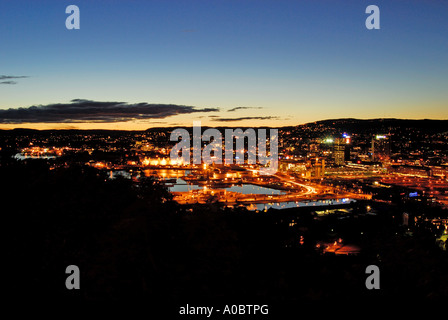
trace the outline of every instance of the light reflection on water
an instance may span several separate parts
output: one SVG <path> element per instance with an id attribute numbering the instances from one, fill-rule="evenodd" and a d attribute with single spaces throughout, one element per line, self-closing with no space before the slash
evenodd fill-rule
<path id="1" fill-rule="evenodd" d="M 174 183 L 169 183 L 168 189 L 172 192 L 186 192 L 194 190 L 203 190 L 205 186 L 189 184 L 181 178 L 190 174 L 191 170 L 168 170 L 170 169 L 154 170 L 148 169 L 143 171 L 144 176 L 154 176 L 161 177 L 165 179 L 177 179 Z M 343 199 L 322 200 L 298 202 L 294 201 L 286 202 L 279 202 L 260 204 L 252 204 L 247 206 L 249 210 L 257 210 L 261 211 L 271 209 L 269 208 L 280 209 L 284 209 L 302 207 L 316 207 L 332 205 L 349 204 L 357 201 L 356 200 L 347 198 Z M 215 189 L 219 189 L 244 194 L 258 194 L 275 195 L 286 194 L 287 192 L 266 187 L 248 184 L 243 184 L 241 185 L 235 185 L 225 188 L 221 187 Z M 111 172 L 111 176 L 122 175 L 129 178 L 132 177 L 128 172 L 121 170 Z"/>
<path id="2" fill-rule="evenodd" d="M 34 155 L 22 153 L 18 153 L 14 155 L 13 158 L 18 160 L 35 159 L 56 159 L 56 156 L 50 155 Z"/>
<path id="3" fill-rule="evenodd" d="M 346 199 L 321 200 L 304 202 L 282 202 L 262 204 L 253 204 L 247 207 L 250 210 L 261 210 L 259 211 L 267 210 L 271 208 L 276 209 L 283 209 L 303 207 L 311 207 L 315 206 L 315 207 L 331 205 L 349 204 L 357 201 L 353 199 L 344 198 Z"/>
<path id="4" fill-rule="evenodd" d="M 197 185 L 189 184 L 181 178 L 190 174 L 191 174 L 191 170 L 179 170 L 161 169 L 155 170 L 147 169 L 143 170 L 144 176 L 154 176 L 161 177 L 165 179 L 176 179 L 176 182 L 171 185 L 168 189 L 172 192 L 187 192 L 193 190 L 200 190 L 205 187 L 201 185 Z M 225 190 L 231 192 L 235 192 L 243 194 L 260 194 L 273 195 L 286 194 L 285 191 L 259 186 L 248 184 L 244 184 L 242 185 L 235 185 L 227 187 L 216 187 L 218 188 L 209 187 L 207 188 Z"/>
<path id="5" fill-rule="evenodd" d="M 243 194 L 259 194 L 274 195 L 285 194 L 285 192 L 283 191 L 265 187 L 248 184 L 244 184 L 240 186 L 236 185 L 228 187 L 215 188 L 232 192 L 237 192 Z M 186 184 L 188 183 L 181 178 L 177 178 L 176 183 L 168 189 L 172 192 L 185 192 L 193 190 L 199 190 L 204 188 L 204 186 Z"/>

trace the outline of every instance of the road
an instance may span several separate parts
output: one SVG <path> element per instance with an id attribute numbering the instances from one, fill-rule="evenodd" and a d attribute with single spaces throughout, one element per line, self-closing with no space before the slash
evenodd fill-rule
<path id="1" fill-rule="evenodd" d="M 286 177 L 278 174 L 272 175 L 280 179 L 281 180 L 287 181 L 289 183 L 297 185 L 307 190 L 302 194 L 305 195 L 317 194 L 316 188 L 315 188 L 311 186 L 299 183 L 293 180 L 287 176 Z"/>

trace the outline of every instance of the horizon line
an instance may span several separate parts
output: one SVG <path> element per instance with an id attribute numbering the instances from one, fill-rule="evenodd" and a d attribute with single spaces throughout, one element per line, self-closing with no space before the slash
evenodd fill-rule
<path id="1" fill-rule="evenodd" d="M 337 121 L 349 120 L 360 121 L 381 121 L 385 120 L 408 121 L 448 121 L 448 119 L 438 119 L 422 118 L 418 119 L 404 118 L 395 118 L 334 118 L 318 120 L 299 124 L 295 125 L 291 125 L 277 126 L 279 127 L 261 125 L 257 126 L 213 126 L 205 125 L 200 127 L 205 128 L 275 128 L 280 129 L 284 128 L 297 127 L 320 122 Z M 189 126 L 178 126 L 173 125 L 169 126 L 159 126 L 151 127 L 144 129 L 93 129 L 71 128 L 63 128 L 41 129 L 36 129 L 23 127 L 11 128 L 0 128 L 0 131 L 26 130 L 33 131 L 120 131 L 135 132 L 139 132 L 156 129 L 183 128 L 193 128 L 193 125 Z"/>

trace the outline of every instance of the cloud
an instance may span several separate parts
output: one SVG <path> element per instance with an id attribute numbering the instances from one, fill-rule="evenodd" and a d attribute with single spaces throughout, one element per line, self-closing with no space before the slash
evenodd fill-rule
<path id="1" fill-rule="evenodd" d="M 14 85 L 18 83 L 15 81 L 12 80 L 14 79 L 18 79 L 27 78 L 30 76 L 18 76 L 4 75 L 0 75 L 0 84 L 9 85 Z M 8 80 L 6 81 L 1 81 L 3 80 Z"/>
<path id="2" fill-rule="evenodd" d="M 160 119 L 181 114 L 187 114 L 205 112 L 215 112 L 220 110 L 217 108 L 209 108 L 197 109 L 191 106 L 168 104 L 157 104 L 141 103 L 131 104 L 124 102 L 103 102 L 80 99 L 74 99 L 70 103 L 52 104 L 35 106 L 31 106 L 26 108 L 12 108 L 4 110 L 0 110 L 0 123 L 16 124 L 27 123 L 80 123 L 85 122 L 108 123 L 147 119 Z"/>
<path id="3" fill-rule="evenodd" d="M 229 118 L 220 118 L 216 116 L 212 116 L 209 118 L 214 118 L 212 119 L 213 121 L 226 122 L 238 121 L 249 120 L 277 120 L 280 118 L 276 116 L 261 116 L 247 117 Z"/>
<path id="4" fill-rule="evenodd" d="M 0 80 L 16 79 L 24 78 L 28 78 L 30 76 L 14 76 L 0 75 Z"/>
<path id="5" fill-rule="evenodd" d="M 261 107 L 237 107 L 227 110 L 227 112 L 233 112 L 238 110 L 253 109 L 264 109 Z"/>

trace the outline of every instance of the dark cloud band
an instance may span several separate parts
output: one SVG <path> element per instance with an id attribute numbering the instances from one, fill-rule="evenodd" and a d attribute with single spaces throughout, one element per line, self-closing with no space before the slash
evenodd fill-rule
<path id="1" fill-rule="evenodd" d="M 17 82 L 13 80 L 17 79 L 28 78 L 28 76 L 18 76 L 4 75 L 0 75 L 0 85 L 13 85 L 17 84 Z M 4 81 L 5 80 L 7 81 Z"/>
<path id="2" fill-rule="evenodd" d="M 255 116 L 253 117 L 245 117 L 231 118 L 227 118 L 211 117 L 213 121 L 224 122 L 240 121 L 247 120 L 278 120 L 279 118 L 280 117 L 272 116 Z"/>
<path id="3" fill-rule="evenodd" d="M 28 76 L 14 76 L 4 75 L 0 75 L 0 80 L 18 79 L 24 78 L 28 78 Z"/>
<path id="4" fill-rule="evenodd" d="M 74 123 L 91 122 L 104 123 L 119 122 L 146 119 L 160 119 L 181 114 L 187 114 L 203 112 L 215 112 L 220 110 L 217 108 L 206 108 L 200 109 L 190 106 L 167 104 L 153 104 L 143 103 L 131 104 L 124 102 L 103 102 L 79 99 L 74 99 L 70 103 L 62 104 L 54 104 L 34 106 L 24 108 L 0 110 L 0 123 L 9 124 L 32 123 Z"/>
<path id="5" fill-rule="evenodd" d="M 229 112 L 233 112 L 239 110 L 254 109 L 264 109 L 261 107 L 235 107 L 226 111 Z"/>

